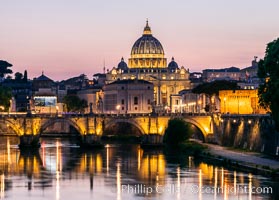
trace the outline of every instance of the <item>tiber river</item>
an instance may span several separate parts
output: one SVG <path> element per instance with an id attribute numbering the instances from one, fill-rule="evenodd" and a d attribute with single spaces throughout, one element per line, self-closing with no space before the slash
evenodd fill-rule
<path id="1" fill-rule="evenodd" d="M 41 200 L 59 199 L 65 200 L 110 199 L 108 200 L 133 199 L 163 199 L 167 200 L 182 199 L 223 199 L 279 199 L 279 184 L 266 177 L 232 170 L 202 161 L 186 155 L 171 154 L 159 149 L 149 150 L 143 150 L 139 145 L 133 144 L 107 144 L 104 149 L 96 150 L 82 150 L 68 139 L 41 138 L 42 147 L 38 151 L 32 152 L 20 152 L 17 146 L 19 140 L 15 137 L 0 137 L 0 199 Z"/>

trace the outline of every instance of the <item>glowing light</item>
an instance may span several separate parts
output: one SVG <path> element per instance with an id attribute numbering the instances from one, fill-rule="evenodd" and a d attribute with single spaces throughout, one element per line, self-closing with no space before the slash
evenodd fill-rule
<path id="1" fill-rule="evenodd" d="M 209 129 L 206 127 L 204 128 L 207 133 L 209 132 Z"/>
<path id="2" fill-rule="evenodd" d="M 106 166 L 107 174 L 109 171 L 109 147 L 110 147 L 108 143 L 106 146 Z"/>
<path id="3" fill-rule="evenodd" d="M 117 186 L 117 200 L 120 200 L 121 198 L 121 174 L 120 167 L 120 163 L 117 163 L 117 170 L 116 174 L 117 182 L 116 180 Z"/>
<path id="4" fill-rule="evenodd" d="M 5 195 L 5 176 L 6 175 L 2 174 L 0 176 L 0 199 L 4 199 Z"/>
<path id="5" fill-rule="evenodd" d="M 248 120 L 248 124 L 251 124 L 253 122 L 250 120 Z"/>
<path id="6" fill-rule="evenodd" d="M 249 198 L 247 199 L 252 200 L 252 176 L 253 178 L 252 174 L 250 174 L 248 175 L 249 179 L 249 184 L 248 185 L 249 191 L 248 189 L 249 193 Z"/>
<path id="7" fill-rule="evenodd" d="M 163 129 L 162 125 L 159 129 L 159 133 L 162 133 Z"/>
<path id="8" fill-rule="evenodd" d="M 218 169 L 216 166 L 215 168 L 214 183 L 214 199 L 216 199 L 217 193 L 217 189 L 218 177 L 218 173 L 217 175 L 218 171 Z"/>
<path id="9" fill-rule="evenodd" d="M 180 175 L 181 177 L 180 172 L 180 167 L 177 167 L 177 187 L 180 188 L 181 188 L 180 181 Z M 177 195 L 177 199 L 180 199 L 180 190 L 178 190 Z"/>
<path id="10" fill-rule="evenodd" d="M 41 145 L 42 151 L 42 157 L 43 167 L 47 166 L 46 165 L 46 161 L 45 152 L 45 144 L 43 141 Z"/>
<path id="11" fill-rule="evenodd" d="M 234 194 L 236 194 L 237 188 L 237 178 L 236 180 L 237 176 L 236 171 L 234 171 Z"/>
<path id="12" fill-rule="evenodd" d="M 233 123 L 236 123 L 236 120 L 234 118 Z"/>
<path id="13" fill-rule="evenodd" d="M 12 163 L 11 162 L 11 158 L 10 147 L 10 142 L 8 137 L 7 142 L 7 148 L 8 160 L 8 164 Z"/>
<path id="14" fill-rule="evenodd" d="M 138 148 L 138 172 L 140 170 L 141 164 L 141 157 L 142 153 L 140 148 Z"/>
<path id="15" fill-rule="evenodd" d="M 199 188 L 202 188 L 202 171 L 200 168 L 199 173 Z M 199 190 L 199 199 L 202 200 L 202 190 Z"/>

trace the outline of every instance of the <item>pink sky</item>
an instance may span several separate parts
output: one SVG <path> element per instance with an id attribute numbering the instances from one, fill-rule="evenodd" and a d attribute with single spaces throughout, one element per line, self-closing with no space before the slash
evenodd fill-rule
<path id="1" fill-rule="evenodd" d="M 127 62 L 133 44 L 142 34 L 147 17 L 154 35 L 162 44 L 169 62 L 173 55 L 178 64 L 187 68 L 192 72 L 208 68 L 217 68 L 234 66 L 242 68 L 250 65 L 253 56 L 263 57 L 267 43 L 279 37 L 279 28 L 278 24 L 279 14 L 278 10 L 279 2 L 275 0 L 264 1 L 258 0 L 246 0 L 224 1 L 220 0 L 204 1 L 200 0 L 152 1 L 145 0 L 137 1 L 120 0 L 116 1 L 111 0 L 97 1 L 85 0 L 81 1 L 67 0 L 56 1 L 52 0 L 44 1 L 28 0 L 24 1 L 18 0 L 1 1 L 0 12 L 0 60 L 5 60 L 13 64 L 12 70 L 22 72 L 27 69 L 29 78 L 38 77 L 43 70 L 46 75 L 55 80 L 62 80 L 85 73 L 90 79 L 94 73 L 102 72 L 104 64 L 110 69 L 118 64 L 122 56 Z"/>

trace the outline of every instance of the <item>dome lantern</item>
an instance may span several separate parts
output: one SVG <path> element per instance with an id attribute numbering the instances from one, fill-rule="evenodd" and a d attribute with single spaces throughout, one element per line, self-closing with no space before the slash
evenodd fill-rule
<path id="1" fill-rule="evenodd" d="M 163 47 L 158 39 L 157 39 L 152 35 L 150 25 L 149 27 L 148 20 L 147 19 L 146 24 L 146 25 L 144 29 L 143 34 L 134 44 L 131 51 L 131 57 L 129 60 L 128 64 L 129 68 L 166 68 L 167 66 L 166 58 L 164 56 L 164 52 Z"/>
<path id="2" fill-rule="evenodd" d="M 152 35 L 151 30 L 151 29 L 148 23 L 148 19 L 147 19 L 145 28 L 144 29 L 143 35 Z"/>

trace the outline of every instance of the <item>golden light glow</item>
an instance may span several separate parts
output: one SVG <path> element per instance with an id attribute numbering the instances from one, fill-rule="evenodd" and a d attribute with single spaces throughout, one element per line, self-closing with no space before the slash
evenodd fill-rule
<path id="1" fill-rule="evenodd" d="M 163 131 L 163 127 L 161 126 L 160 126 L 159 131 L 160 135 Z"/>
<path id="2" fill-rule="evenodd" d="M 98 135 L 102 134 L 101 133 L 101 128 L 99 128 L 101 127 L 97 128 L 96 133 Z"/>
<path id="3" fill-rule="evenodd" d="M 221 113 L 240 114 L 265 114 L 267 111 L 261 107 L 260 108 L 259 101 L 257 89 L 253 90 L 246 90 L 242 89 L 244 90 L 221 90 L 219 93 L 219 98 L 225 101 L 224 102 L 220 104 L 220 111 Z"/>
<path id="4" fill-rule="evenodd" d="M 214 174 L 214 199 L 216 199 L 217 193 L 218 178 L 218 169 L 219 168 L 215 167 Z"/>
<path id="5" fill-rule="evenodd" d="M 107 175 L 109 172 L 109 163 L 110 157 L 109 152 L 110 154 L 109 149 L 110 151 L 109 147 L 109 143 L 107 146 L 106 144 L 106 165 Z"/>
<path id="6" fill-rule="evenodd" d="M 7 142 L 7 148 L 8 160 L 8 164 L 11 164 L 11 154 L 10 149 L 11 151 L 10 146 L 10 141 L 8 137 Z"/>
<path id="7" fill-rule="evenodd" d="M 158 179 L 159 181 L 163 181 L 163 179 L 159 179 L 160 177 L 164 177 L 166 172 L 165 173 L 166 167 L 166 162 L 164 156 L 160 154 L 161 155 L 149 155 L 143 156 L 141 163 L 141 168 L 139 172 L 139 176 L 143 178 L 143 179 L 150 180 L 151 176 L 153 178 L 159 177 Z"/>
<path id="8" fill-rule="evenodd" d="M 120 200 L 121 198 L 121 176 L 120 163 L 117 163 L 117 170 L 116 175 L 117 181 L 116 179 L 117 187 L 117 200 Z"/>
<path id="9" fill-rule="evenodd" d="M 180 175 L 181 177 L 180 172 L 180 167 L 177 167 L 177 187 L 180 188 L 181 188 L 181 185 L 180 182 L 181 184 Z M 177 195 L 177 199 L 180 199 L 180 190 L 178 190 Z"/>
<path id="10" fill-rule="evenodd" d="M 252 176 L 253 178 L 252 174 L 250 174 L 248 175 L 249 179 L 248 187 L 249 189 L 249 200 L 252 200 Z"/>
<path id="11" fill-rule="evenodd" d="M 0 199 L 4 199 L 5 197 L 5 177 L 4 173 L 0 175 Z"/>
<path id="12" fill-rule="evenodd" d="M 143 150 L 140 148 L 139 147 L 137 151 L 138 151 L 137 157 L 138 155 L 138 172 L 140 170 L 141 166 L 141 161 L 143 153 Z"/>

